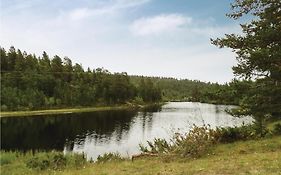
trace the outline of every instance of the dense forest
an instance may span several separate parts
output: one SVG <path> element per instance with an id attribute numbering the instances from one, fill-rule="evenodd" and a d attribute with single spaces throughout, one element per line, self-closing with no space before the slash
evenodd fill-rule
<path id="1" fill-rule="evenodd" d="M 222 84 L 207 82 L 203 82 L 196 80 L 190 80 L 186 79 L 180 80 L 174 78 L 148 77 L 162 90 L 162 97 L 164 101 L 183 101 L 200 102 L 218 104 L 227 104 L 238 105 L 243 96 L 249 87 L 254 84 L 252 81 L 242 81 L 234 80 L 229 83 Z M 142 76 L 131 76 L 131 79 L 134 84 L 138 84 L 141 82 Z"/>
<path id="2" fill-rule="evenodd" d="M 243 83 L 238 81 L 234 81 L 228 84 L 221 85 L 216 83 L 208 83 L 191 80 L 179 80 L 174 78 L 130 76 L 125 73 L 111 73 L 105 69 L 101 68 L 84 70 L 81 64 L 74 63 L 67 57 L 62 58 L 56 55 L 51 59 L 45 51 L 40 57 L 33 54 L 28 54 L 12 47 L 7 51 L 3 48 L 0 49 L 1 55 L 1 111 L 43 109 L 67 107 L 88 106 L 107 105 L 122 104 L 128 102 L 140 104 L 157 102 L 162 101 L 189 101 L 204 102 L 220 104 L 238 104 L 240 98 L 243 94 L 243 89 L 236 88 L 236 85 Z M 243 82 L 244 86 L 247 86 L 250 82 Z"/>
<path id="3" fill-rule="evenodd" d="M 119 104 L 135 100 L 146 103 L 157 102 L 161 100 L 161 90 L 148 78 L 142 79 L 141 84 L 137 85 L 132 84 L 129 76 L 125 73 L 115 73 L 113 74 L 106 70 L 100 68 L 93 70 L 90 69 L 84 70 L 80 64 L 72 64 L 72 62 L 68 57 L 61 58 L 57 55 L 50 59 L 46 52 L 40 57 L 17 50 L 12 46 L 7 53 L 3 47 L 1 50 L 1 110 L 22 110 L 43 109 L 57 107 L 90 106 L 97 105 L 106 105 Z"/>

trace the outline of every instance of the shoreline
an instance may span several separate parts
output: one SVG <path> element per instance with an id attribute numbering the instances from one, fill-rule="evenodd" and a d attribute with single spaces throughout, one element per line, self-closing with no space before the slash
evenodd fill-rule
<path id="1" fill-rule="evenodd" d="M 185 158 L 174 156 L 158 156 L 156 157 L 146 156 L 138 158 L 133 161 L 130 158 L 106 160 L 99 162 L 90 162 L 85 160 L 83 156 L 76 154 L 69 154 L 64 156 L 57 164 L 51 163 L 46 166 L 45 162 L 50 162 L 61 153 L 53 151 L 45 152 L 31 152 L 23 153 L 15 151 L 1 151 L 1 172 L 4 174 L 60 174 L 74 175 L 79 174 L 91 174 L 94 172 L 97 174 L 122 174 L 126 175 L 137 174 L 161 174 L 164 172 L 172 175 L 189 174 L 255 174 L 259 172 L 262 174 L 278 174 L 281 168 L 279 163 L 281 160 L 280 136 L 271 137 L 255 140 L 238 141 L 224 144 L 219 144 L 212 149 L 208 154 L 198 158 Z M 65 162 L 65 164 L 59 164 L 61 162 Z"/>
<path id="2" fill-rule="evenodd" d="M 166 103 L 154 103 L 150 104 L 146 104 L 142 105 L 136 104 L 127 104 L 112 106 L 106 106 L 86 107 L 76 107 L 70 108 L 50 109 L 43 110 L 23 111 L 14 111 L 0 112 L 0 118 L 9 117 L 19 117 L 38 116 L 47 115 L 66 114 L 76 113 L 93 112 L 104 111 L 123 110 L 139 110 L 144 109 L 155 106 L 161 106 Z"/>

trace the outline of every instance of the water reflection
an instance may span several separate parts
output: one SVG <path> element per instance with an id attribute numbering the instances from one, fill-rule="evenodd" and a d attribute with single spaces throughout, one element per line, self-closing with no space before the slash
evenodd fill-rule
<path id="1" fill-rule="evenodd" d="M 132 111 L 105 111 L 103 112 L 86 113 L 76 114 L 68 114 L 61 116 L 41 116 L 29 117 L 1 118 L 1 149 L 10 150 L 21 150 L 25 151 L 30 149 L 35 150 L 63 150 L 66 145 L 71 148 L 76 144 L 84 145 L 86 137 L 96 141 L 108 142 L 114 136 L 117 142 L 121 140 L 123 135 L 129 130 L 131 125 L 130 123 L 137 113 Z"/>
<path id="2" fill-rule="evenodd" d="M 234 118 L 226 113 L 225 109 L 233 107 L 231 106 L 215 105 L 198 103 L 178 102 L 172 102 L 163 106 L 162 110 L 156 109 L 151 109 L 145 112 L 123 111 L 107 111 L 90 113 L 74 114 L 69 114 L 61 116 L 52 116 L 17 118 L 1 118 L 1 149 L 8 150 L 20 150 L 24 151 L 29 150 L 62 150 L 65 152 L 84 152 L 88 158 L 96 158 L 97 156 L 106 152 L 120 152 L 123 156 L 128 156 L 139 152 L 138 147 L 139 143 L 146 143 L 146 141 L 158 137 L 169 139 L 173 130 L 178 130 L 181 132 L 187 132 L 193 124 L 199 125 L 208 124 L 212 127 L 241 125 L 243 122 L 248 123 L 253 120 L 249 118 Z"/>

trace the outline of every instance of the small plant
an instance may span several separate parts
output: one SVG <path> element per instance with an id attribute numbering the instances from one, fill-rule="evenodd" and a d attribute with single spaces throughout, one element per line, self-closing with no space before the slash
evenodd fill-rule
<path id="1" fill-rule="evenodd" d="M 49 153 L 44 152 L 42 153 L 35 153 L 35 155 L 34 155 L 26 161 L 26 165 L 28 168 L 42 170 L 50 169 L 55 170 L 59 170 L 63 169 L 68 165 L 79 167 L 86 163 L 86 158 L 85 160 L 84 155 L 72 154 L 74 155 L 64 155 L 63 153 L 59 152 L 47 152 Z"/>
<path id="2" fill-rule="evenodd" d="M 165 139 L 155 138 L 153 142 L 147 141 L 148 144 L 150 148 L 150 152 L 153 153 L 165 153 L 169 152 L 169 151 L 171 147 L 171 146 Z"/>
<path id="3" fill-rule="evenodd" d="M 99 155 L 96 162 L 99 163 L 109 162 L 114 161 L 119 161 L 124 160 L 119 153 L 104 153 L 103 155 Z"/>
<path id="4" fill-rule="evenodd" d="M 0 163 L 1 167 L 3 165 L 12 163 L 15 159 L 16 161 L 17 155 L 19 153 L 15 152 L 1 152 L 0 159 Z"/>
<path id="5" fill-rule="evenodd" d="M 257 136 L 256 132 L 254 127 L 249 125 L 244 125 L 240 127 L 233 127 L 221 128 L 217 128 L 215 132 L 216 134 L 216 139 L 218 142 L 225 143 L 229 143 L 240 140 L 245 140 L 253 138 L 256 138 Z"/>
<path id="6" fill-rule="evenodd" d="M 185 134 L 176 134 L 173 140 L 174 144 L 172 149 L 176 154 L 180 154 L 183 157 L 191 157 L 195 158 L 200 157 L 207 153 L 210 149 L 216 142 L 214 135 L 214 130 L 210 129 L 210 126 L 205 125 L 201 127 L 199 127 L 194 125 L 192 130 L 189 133 Z"/>
<path id="7" fill-rule="evenodd" d="M 281 123 L 278 123 L 273 126 L 273 131 L 271 132 L 275 135 L 281 135 Z"/>
<path id="8" fill-rule="evenodd" d="M 36 155 L 35 155 L 27 160 L 26 165 L 29 168 L 33 169 L 44 170 L 50 167 L 50 163 L 51 164 L 49 156 L 48 156 L 44 154 L 38 154 Z"/>
<path id="9" fill-rule="evenodd" d="M 66 162 L 67 166 L 78 168 L 79 168 L 86 164 L 87 162 L 87 161 L 84 154 L 80 154 L 74 153 L 73 154 L 69 154 L 65 155 L 67 161 Z"/>

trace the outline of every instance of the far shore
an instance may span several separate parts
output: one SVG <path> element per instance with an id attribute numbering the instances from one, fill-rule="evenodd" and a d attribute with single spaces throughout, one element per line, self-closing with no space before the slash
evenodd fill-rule
<path id="1" fill-rule="evenodd" d="M 127 104 L 112 106 L 107 106 L 87 107 L 76 107 L 72 108 L 52 109 L 41 110 L 25 111 L 10 111 L 0 112 L 0 117 L 18 117 L 37 116 L 48 115 L 65 114 L 74 113 L 93 112 L 101 111 L 120 110 L 133 110 L 142 109 L 155 105 L 161 106 L 163 103 L 155 103 L 153 104 L 138 105 L 134 104 Z"/>
<path id="2" fill-rule="evenodd" d="M 30 111 L 15 111 L 1 112 L 0 115 L 2 117 L 16 117 L 35 116 L 45 115 L 64 114 L 75 113 L 88 112 L 103 111 L 112 110 L 116 110 L 129 109 L 129 107 L 124 105 L 125 106 L 115 106 L 97 107 L 87 107 L 73 108 L 55 109 L 38 110 Z"/>

